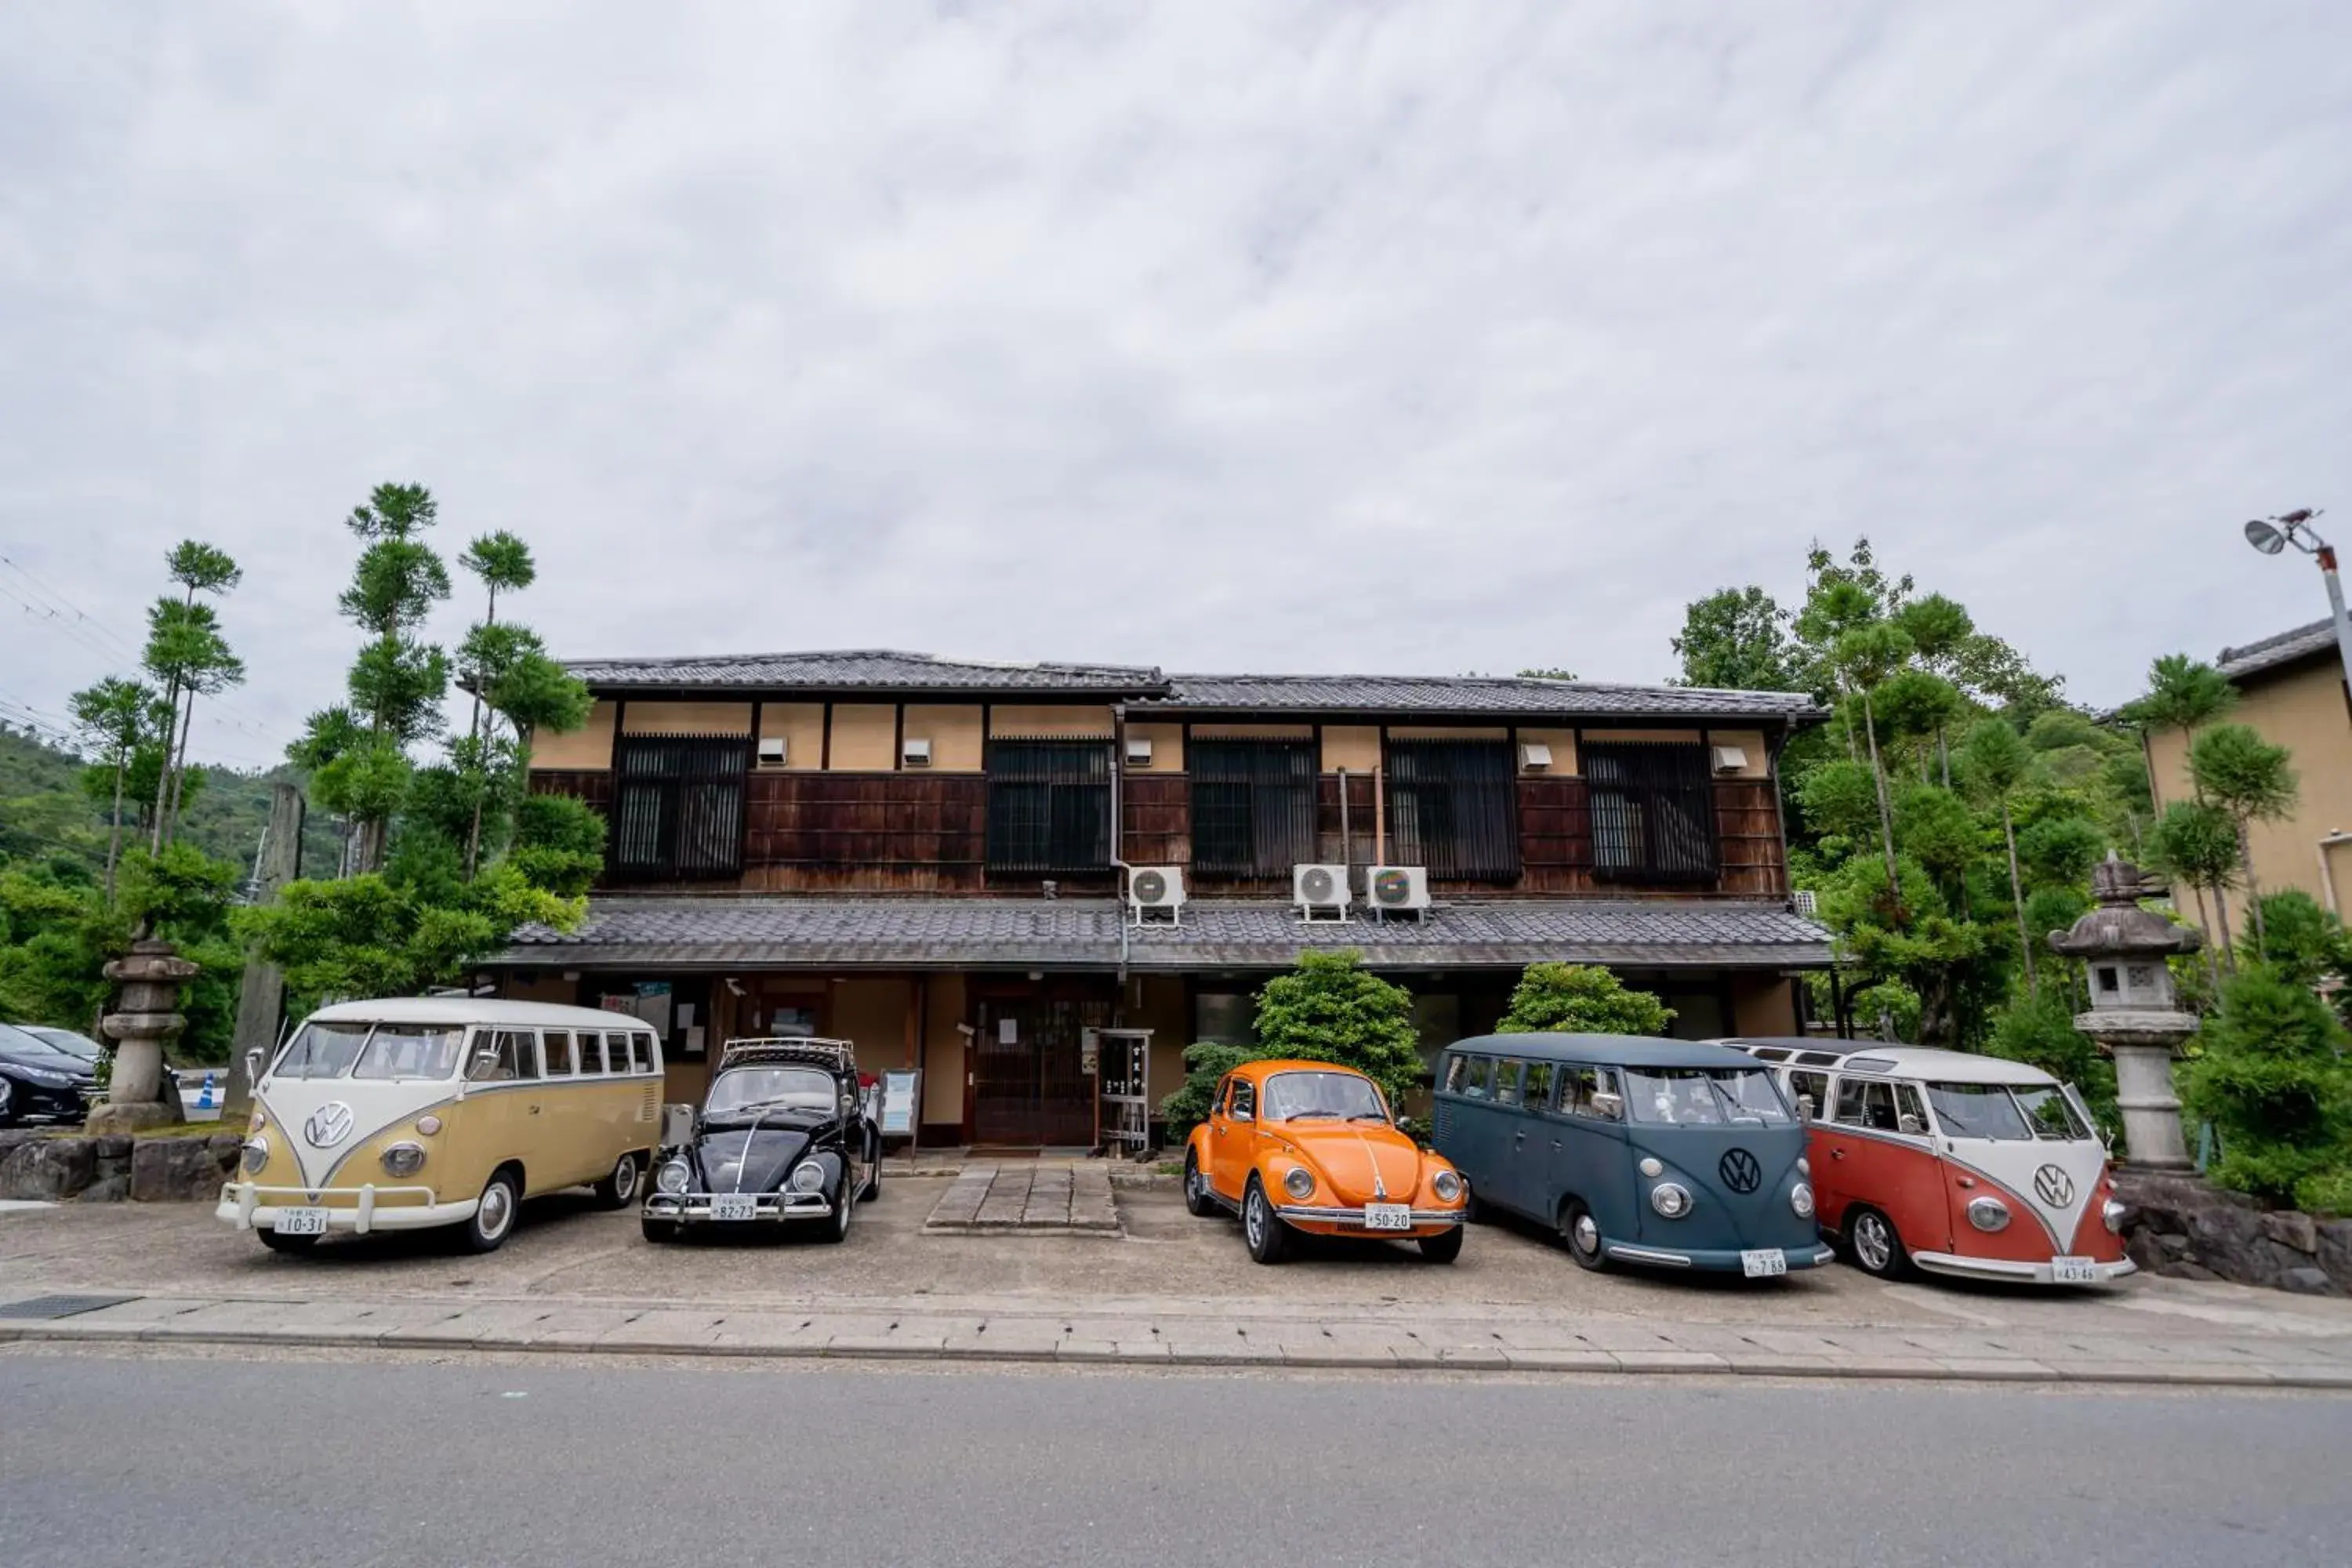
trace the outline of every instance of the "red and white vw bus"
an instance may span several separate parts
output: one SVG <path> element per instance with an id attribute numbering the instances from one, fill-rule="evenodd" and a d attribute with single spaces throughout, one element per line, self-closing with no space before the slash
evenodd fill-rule
<path id="1" fill-rule="evenodd" d="M 2023 1063 L 1946 1050 L 1839 1041 L 1741 1039 L 1723 1041 L 1772 1064 L 1793 1104 L 1810 1100 L 1809 1155 L 1821 1224 L 1842 1239 L 1856 1266 L 1882 1279 L 1901 1277 L 1911 1267 L 1940 1274 L 2063 1285 L 2099 1284 L 2135 1271 L 2118 1233 L 2124 1208 L 2114 1197 L 2107 1152 L 2075 1089 Z"/>

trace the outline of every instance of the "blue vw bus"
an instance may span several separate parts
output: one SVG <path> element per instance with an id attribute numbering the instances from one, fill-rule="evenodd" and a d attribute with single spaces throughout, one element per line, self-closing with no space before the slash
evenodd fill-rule
<path id="1" fill-rule="evenodd" d="M 1765 1064 L 1722 1046 L 1622 1036 L 1516 1033 L 1464 1039 L 1442 1053 L 1433 1100 L 1433 1143 L 1469 1182 L 1474 1208 L 1490 1205 L 1553 1226 L 1578 1264 L 1595 1270 L 1621 1262 L 1772 1277 L 1831 1261 L 1816 1224 L 1805 1128 L 1792 1114 Z"/>

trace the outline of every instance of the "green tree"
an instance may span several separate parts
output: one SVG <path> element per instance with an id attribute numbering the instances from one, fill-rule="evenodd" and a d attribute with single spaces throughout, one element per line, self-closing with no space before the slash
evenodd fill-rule
<path id="1" fill-rule="evenodd" d="M 114 900 L 122 833 L 122 811 L 126 778 L 134 756 L 146 736 L 157 695 L 141 682 L 119 677 L 108 677 L 71 697 L 71 711 L 82 742 L 94 754 L 94 766 L 110 777 L 110 834 L 105 870 L 105 893 L 110 905 Z"/>
<path id="2" fill-rule="evenodd" d="M 2250 932 L 2245 942 L 2245 957 L 2250 963 L 2265 963 L 2289 981 L 2315 988 L 2352 968 L 2352 947 L 2341 921 L 2305 891 L 2291 889 L 2263 896 L 2260 933 Z"/>
<path id="3" fill-rule="evenodd" d="M 1269 981 L 1256 998 L 1255 1033 L 1265 1056 L 1335 1062 L 1364 1072 L 1379 1085 L 1392 1111 L 1398 1111 L 1423 1070 L 1410 992 L 1364 969 L 1360 952 L 1353 950 L 1309 951 L 1301 953 L 1297 969 Z"/>
<path id="4" fill-rule="evenodd" d="M 1681 672 L 1676 684 L 1693 687 L 1749 690 L 1794 690 L 1801 689 L 1794 650 L 1786 628 L 1789 616 L 1760 586 L 1751 584 L 1742 588 L 1724 588 L 1686 606 L 1684 629 L 1670 645 L 1679 658 Z"/>
<path id="5" fill-rule="evenodd" d="M 1849 688 L 1859 695 L 1863 704 L 1865 733 L 1869 736 L 1869 754 L 1882 826 L 1882 847 L 1888 883 L 1898 883 L 1892 805 L 1878 742 L 1872 704 L 1872 693 L 1894 676 L 1912 652 L 1909 638 L 1896 627 L 1880 621 L 1859 626 L 1840 635 L 1834 648 L 1835 668 Z"/>
<path id="6" fill-rule="evenodd" d="M 2352 1131 L 2352 1068 L 2346 1063 L 2347 1033 L 2308 986 L 2287 978 L 2266 964 L 2244 967 L 2221 988 L 2220 1006 L 2200 1029 L 2201 1055 L 2189 1067 L 2186 1100 L 2192 1113 L 2214 1124 L 2221 1150 L 2208 1173 L 2219 1184 L 2275 1204 L 2294 1204 L 2303 1184 L 2324 1177 L 2345 1162 Z"/>
<path id="7" fill-rule="evenodd" d="M 2112 1063 L 2074 1026 L 2073 1002 L 2057 987 L 2049 994 L 2019 998 L 2000 1016 L 1987 1042 L 1988 1054 L 2031 1065 L 2078 1088 L 2103 1130 L 2112 1137 L 2120 1131 L 2121 1123 L 2116 1103 L 2116 1081 Z"/>
<path id="8" fill-rule="evenodd" d="M 1663 1036 L 1675 1014 L 1650 993 L 1626 988 L 1613 973 L 1603 967 L 1558 963 L 1537 963 L 1527 967 L 1513 994 L 1507 1012 L 1496 1026 L 1497 1033 L 1550 1033 Z"/>
<path id="9" fill-rule="evenodd" d="M 2252 821 L 2279 821 L 2292 814 L 2299 789 L 2288 748 L 2265 742 L 2257 731 L 2246 725 L 2212 726 L 2197 734 L 2189 748 L 2189 769 L 2200 796 L 2223 808 L 2233 819 L 2251 919 L 2259 942 L 2263 927 L 2262 893 L 2253 865 L 2250 830 Z"/>
<path id="10" fill-rule="evenodd" d="M 2013 729 L 2002 720 L 1987 718 L 1971 728 L 1963 743 L 1963 773 L 1974 791 L 1999 811 L 2006 853 L 2008 878 L 2016 920 L 2022 967 L 2030 996 L 2039 997 L 2035 943 L 2026 923 L 2026 907 L 2012 804 L 2028 773 L 2032 760 L 2030 752 Z"/>
<path id="11" fill-rule="evenodd" d="M 2240 864 L 2235 824 L 2225 810 L 2206 802 L 2190 800 L 2173 802 L 2157 820 L 2148 840 L 2157 867 L 2176 884 L 2187 885 L 2196 891 L 2202 924 L 2206 892 L 2213 894 L 2213 920 L 2220 942 L 2208 944 L 2208 963 L 2235 973 L 2225 894 L 2237 884 Z M 2212 980 L 2218 986 L 2221 972 L 2215 970 Z"/>
<path id="12" fill-rule="evenodd" d="M 1182 1084 L 1161 1100 L 1160 1108 L 1171 1143 L 1182 1143 L 1193 1128 L 1207 1121 L 1214 1104 L 1214 1091 L 1226 1074 L 1246 1062 L 1266 1058 L 1271 1053 L 1262 1047 L 1200 1041 L 1186 1047 L 1181 1058 L 1188 1072 Z"/>

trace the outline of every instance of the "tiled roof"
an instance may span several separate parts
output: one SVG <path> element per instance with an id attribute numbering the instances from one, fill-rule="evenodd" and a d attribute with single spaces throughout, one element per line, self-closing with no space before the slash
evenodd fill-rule
<path id="1" fill-rule="evenodd" d="M 825 690 L 874 689 L 939 691 L 1098 692 L 1110 697 L 1163 690 L 1166 679 L 1157 668 L 1098 665 L 992 663 L 939 658 L 929 655 L 886 650 L 850 650 L 662 658 L 590 659 L 567 663 L 570 671 L 594 688 L 709 689 Z"/>
<path id="2" fill-rule="evenodd" d="M 2336 642 L 2333 622 L 2324 619 L 2242 647 L 2223 648 L 2216 662 L 2220 673 L 2235 681 L 2321 653 L 2334 653 Z"/>
<path id="3" fill-rule="evenodd" d="M 898 691 L 1080 695 L 1129 700 L 1139 712 L 1369 713 L 1570 720 L 1611 717 L 1809 721 L 1823 715 L 1808 694 L 1618 685 L 1523 678 L 1365 675 L 1164 675 L 1155 668 L 1076 664 L 1003 664 L 955 660 L 886 649 L 756 655 L 579 660 L 566 668 L 599 690 Z"/>
<path id="4" fill-rule="evenodd" d="M 1286 902 L 1196 900 L 1185 907 L 1181 926 L 1155 923 L 1128 931 L 1126 963 L 1138 970 L 1287 967 L 1306 949 L 1360 948 L 1372 965 L 1399 968 L 1522 964 L 1540 960 L 1581 961 L 1635 967 L 1821 966 L 1828 963 L 1828 932 L 1776 904 L 1696 901 L 1552 900 L 1468 901 L 1440 906 L 1424 919 L 1306 924 Z M 789 966 L 895 968 L 1006 965 L 1110 968 L 1120 963 L 1124 907 L 1108 899 L 620 899 L 596 900 L 583 928 L 568 935 L 526 927 L 499 963 L 551 967 Z"/>
<path id="5" fill-rule="evenodd" d="M 1155 708 L 1200 711 L 1262 710 L 1292 713 L 1383 711 L 1401 713 L 1576 718 L 1583 717 L 1814 718 L 1822 712 L 1809 694 L 1664 686 L 1628 686 L 1517 677 L 1425 677 L 1364 675 L 1182 675 L 1171 676 L 1168 694 L 1136 704 L 1138 710 Z"/>

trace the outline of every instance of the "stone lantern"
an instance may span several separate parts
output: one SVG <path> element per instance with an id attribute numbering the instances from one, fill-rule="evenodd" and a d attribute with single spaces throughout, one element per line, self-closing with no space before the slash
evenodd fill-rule
<path id="1" fill-rule="evenodd" d="M 178 1106 L 163 1104 L 163 1043 L 178 1035 L 187 1021 L 177 1010 L 181 986 L 200 972 L 200 966 L 178 956 L 172 944 L 147 937 L 134 942 L 127 956 L 109 963 L 103 973 L 120 986 L 115 1010 L 100 1019 L 100 1028 L 116 1043 L 107 1102 L 92 1110 L 86 1127 L 90 1134 L 133 1134 L 182 1120 Z"/>
<path id="2" fill-rule="evenodd" d="M 2049 933 L 2049 946 L 2058 953 L 2087 963 L 2092 1010 L 2076 1016 L 2074 1025 L 2115 1061 L 2129 1165 L 2155 1171 L 2192 1170 L 2173 1083 L 2173 1062 L 2199 1020 L 2180 1009 L 2167 958 L 2197 951 L 2202 934 L 2140 908 L 2141 873 L 2112 854 L 2093 873 L 2097 906 L 2067 931 Z"/>

